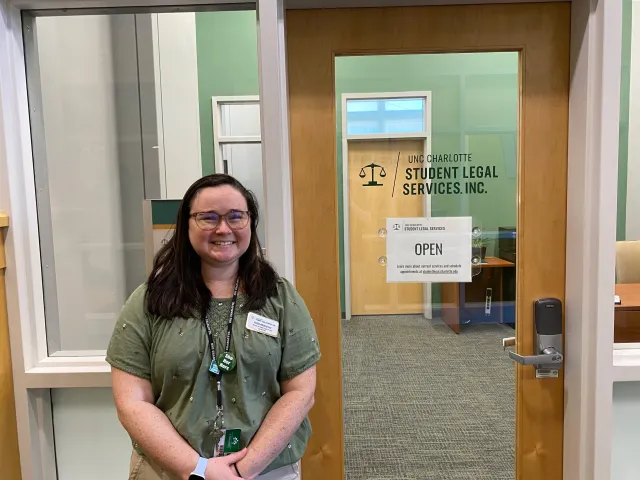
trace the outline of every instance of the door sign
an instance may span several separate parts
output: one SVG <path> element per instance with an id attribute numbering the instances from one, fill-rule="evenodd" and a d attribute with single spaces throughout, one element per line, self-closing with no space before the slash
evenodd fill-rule
<path id="1" fill-rule="evenodd" d="M 453 217 L 425 218 L 418 217 L 414 218 L 387 218 L 387 235 L 386 239 L 387 261 L 387 283 L 406 282 L 431 282 L 435 283 L 452 282 L 471 282 L 472 217 Z"/>

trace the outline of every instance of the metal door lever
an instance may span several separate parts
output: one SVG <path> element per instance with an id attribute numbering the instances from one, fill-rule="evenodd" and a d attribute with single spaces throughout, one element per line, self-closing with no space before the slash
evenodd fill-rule
<path id="1" fill-rule="evenodd" d="M 516 353 L 512 351 L 509 351 L 509 357 L 520 364 L 525 365 L 545 366 L 548 368 L 554 365 L 562 364 L 563 360 L 563 355 L 557 352 L 555 353 L 548 353 L 537 355 L 523 356 Z"/>

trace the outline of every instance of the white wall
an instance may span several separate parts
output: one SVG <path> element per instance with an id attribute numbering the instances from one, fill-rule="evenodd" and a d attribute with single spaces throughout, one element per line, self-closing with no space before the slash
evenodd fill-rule
<path id="1" fill-rule="evenodd" d="M 625 382 L 621 383 L 614 383 L 613 390 L 613 420 L 612 431 L 613 435 L 612 456 L 612 469 L 611 480 L 637 480 L 640 476 L 640 382 Z"/>
<path id="2" fill-rule="evenodd" d="M 628 163 L 627 182 L 626 225 L 626 240 L 640 240 L 640 135 L 636 134 L 640 131 L 640 6 L 640 0 L 632 0 L 632 28 L 631 41 L 629 119 Z"/>
<path id="3" fill-rule="evenodd" d="M 178 199 L 182 197 L 189 186 L 202 175 L 199 110 L 195 13 L 165 13 L 152 15 L 152 27 L 154 38 L 154 54 L 159 141 L 161 171 L 162 198 Z"/>

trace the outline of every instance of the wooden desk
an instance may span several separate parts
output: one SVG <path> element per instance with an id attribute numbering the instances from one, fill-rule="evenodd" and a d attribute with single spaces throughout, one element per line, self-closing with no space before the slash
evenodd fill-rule
<path id="1" fill-rule="evenodd" d="M 615 294 L 619 296 L 621 301 L 621 305 L 615 305 L 614 318 L 614 343 L 631 343 L 640 342 L 640 284 L 617 284 L 615 287 Z"/>
<path id="2" fill-rule="evenodd" d="M 497 288 L 493 288 L 492 303 L 498 303 L 499 320 L 501 324 L 504 317 L 503 292 L 503 272 L 504 268 L 515 267 L 515 263 L 495 257 L 485 257 L 485 263 L 472 267 L 473 275 L 472 282 L 468 283 L 442 283 L 442 315 L 444 323 L 448 325 L 455 333 L 460 333 L 460 314 L 465 305 L 465 291 L 468 287 L 476 285 L 487 285 L 492 276 L 493 272 L 497 273 Z M 476 271 L 481 268 L 480 274 Z"/>

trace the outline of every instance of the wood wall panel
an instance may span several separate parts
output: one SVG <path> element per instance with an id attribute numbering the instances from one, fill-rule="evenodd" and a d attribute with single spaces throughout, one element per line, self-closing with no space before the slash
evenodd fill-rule
<path id="1" fill-rule="evenodd" d="M 8 217 L 0 212 L 0 477 L 13 480 L 17 480 L 21 478 L 14 394 L 9 335 L 6 302 L 6 293 L 4 279 L 5 267 L 4 237 L 8 223 Z"/>
<path id="2" fill-rule="evenodd" d="M 493 51 L 520 51 L 521 95 L 518 183 L 517 352 L 531 355 L 533 348 L 533 300 L 550 295 L 564 301 L 566 200 L 568 128 L 570 3 L 520 4 L 308 10 L 288 11 L 287 16 L 287 40 L 296 282 L 315 319 L 323 353 L 318 369 L 317 403 L 310 415 L 314 430 L 303 464 L 305 480 L 343 479 L 343 447 L 342 392 L 339 286 L 335 100 L 334 95 L 334 57 L 340 55 Z M 533 367 L 518 367 L 516 379 L 517 395 L 517 447 L 516 478 L 520 480 L 561 479 L 563 447 L 563 379 L 536 380 Z"/>

